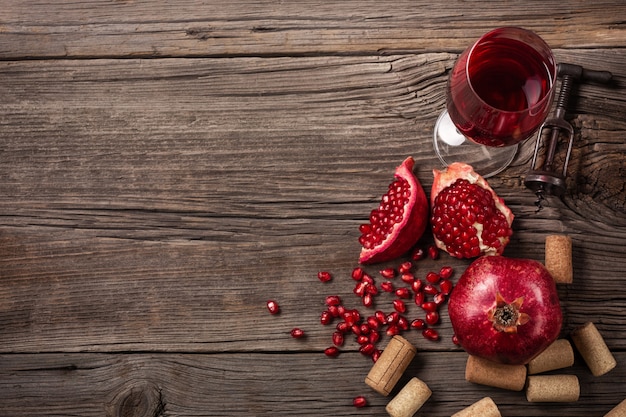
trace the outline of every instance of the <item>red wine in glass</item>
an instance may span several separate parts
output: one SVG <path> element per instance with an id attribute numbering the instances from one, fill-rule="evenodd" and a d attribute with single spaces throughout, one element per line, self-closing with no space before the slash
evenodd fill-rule
<path id="1" fill-rule="evenodd" d="M 532 32 L 521 28 L 506 27 L 496 29 L 484 35 L 473 45 L 461 54 L 451 71 L 447 86 L 447 110 L 438 121 L 435 134 L 436 149 L 441 160 L 447 165 L 456 160 L 470 163 L 481 174 L 489 176 L 501 171 L 511 162 L 517 149 L 515 145 L 531 136 L 539 127 L 549 112 L 554 92 L 557 65 L 550 49 L 542 39 Z M 463 141 L 463 148 L 453 149 Z M 484 145 L 481 149 L 472 145 Z M 494 148 L 506 148 L 500 151 Z M 445 116 L 450 118 L 442 121 Z"/>

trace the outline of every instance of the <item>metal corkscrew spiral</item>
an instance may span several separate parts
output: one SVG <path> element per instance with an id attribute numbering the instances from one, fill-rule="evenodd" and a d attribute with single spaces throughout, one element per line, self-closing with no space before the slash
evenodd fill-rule
<path id="1" fill-rule="evenodd" d="M 531 168 L 524 181 L 525 185 L 535 193 L 537 197 L 535 203 L 538 212 L 542 209 L 546 194 L 560 196 L 564 194 L 566 188 L 565 179 L 573 145 L 574 130 L 571 124 L 565 120 L 567 105 L 575 82 L 588 81 L 605 84 L 611 82 L 612 74 L 607 71 L 588 70 L 576 64 L 560 63 L 558 67 L 557 74 L 562 80 L 554 116 L 543 123 L 538 132 L 535 148 L 531 164 Z M 556 168 L 554 159 L 561 136 L 565 136 L 567 140 L 567 150 L 562 169 Z M 543 138 L 547 140 L 543 166 L 537 166 L 537 161 Z"/>

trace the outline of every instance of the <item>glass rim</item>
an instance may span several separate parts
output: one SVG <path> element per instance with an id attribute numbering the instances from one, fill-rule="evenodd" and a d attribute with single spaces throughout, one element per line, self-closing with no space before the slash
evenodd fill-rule
<path id="1" fill-rule="evenodd" d="M 501 113 L 511 114 L 515 114 L 527 112 L 545 105 L 547 101 L 551 101 L 556 87 L 558 66 L 552 50 L 542 37 L 532 31 L 521 27 L 511 26 L 503 26 L 491 30 L 480 36 L 469 49 L 467 59 L 465 65 L 465 75 L 469 86 L 473 93 L 484 106 Z M 522 110 L 516 110 L 514 111 L 501 109 L 486 102 L 477 92 L 474 87 L 469 74 L 469 68 L 471 59 L 475 49 L 487 39 L 493 36 L 496 32 L 501 33 L 505 31 L 515 33 L 520 33 L 532 37 L 534 41 L 540 45 L 547 53 L 552 65 L 552 70 L 550 74 L 550 80 L 551 84 L 548 91 L 537 103 Z M 537 46 L 524 42 L 544 57 L 545 53 L 537 49 Z"/>

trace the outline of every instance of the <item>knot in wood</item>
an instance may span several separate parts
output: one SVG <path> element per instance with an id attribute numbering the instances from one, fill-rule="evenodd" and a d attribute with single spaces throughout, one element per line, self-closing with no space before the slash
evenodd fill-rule
<path id="1" fill-rule="evenodd" d="M 143 384 L 133 384 L 129 386 L 125 386 L 123 390 L 117 394 L 113 402 L 109 415 L 115 417 L 158 417 L 162 416 L 165 410 L 165 406 L 161 392 L 155 385 L 148 383 Z"/>

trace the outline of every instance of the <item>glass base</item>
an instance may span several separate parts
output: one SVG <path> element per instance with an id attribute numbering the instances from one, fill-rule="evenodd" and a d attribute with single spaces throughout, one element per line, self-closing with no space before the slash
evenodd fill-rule
<path id="1" fill-rule="evenodd" d="M 501 172 L 513 161 L 518 149 L 518 145 L 503 147 L 489 147 L 472 142 L 459 132 L 450 118 L 448 113 L 445 109 L 440 115 L 435 125 L 434 134 L 434 145 L 435 151 L 442 163 L 446 166 L 454 162 L 463 162 L 472 166 L 476 172 L 485 178 L 493 176 Z"/>

